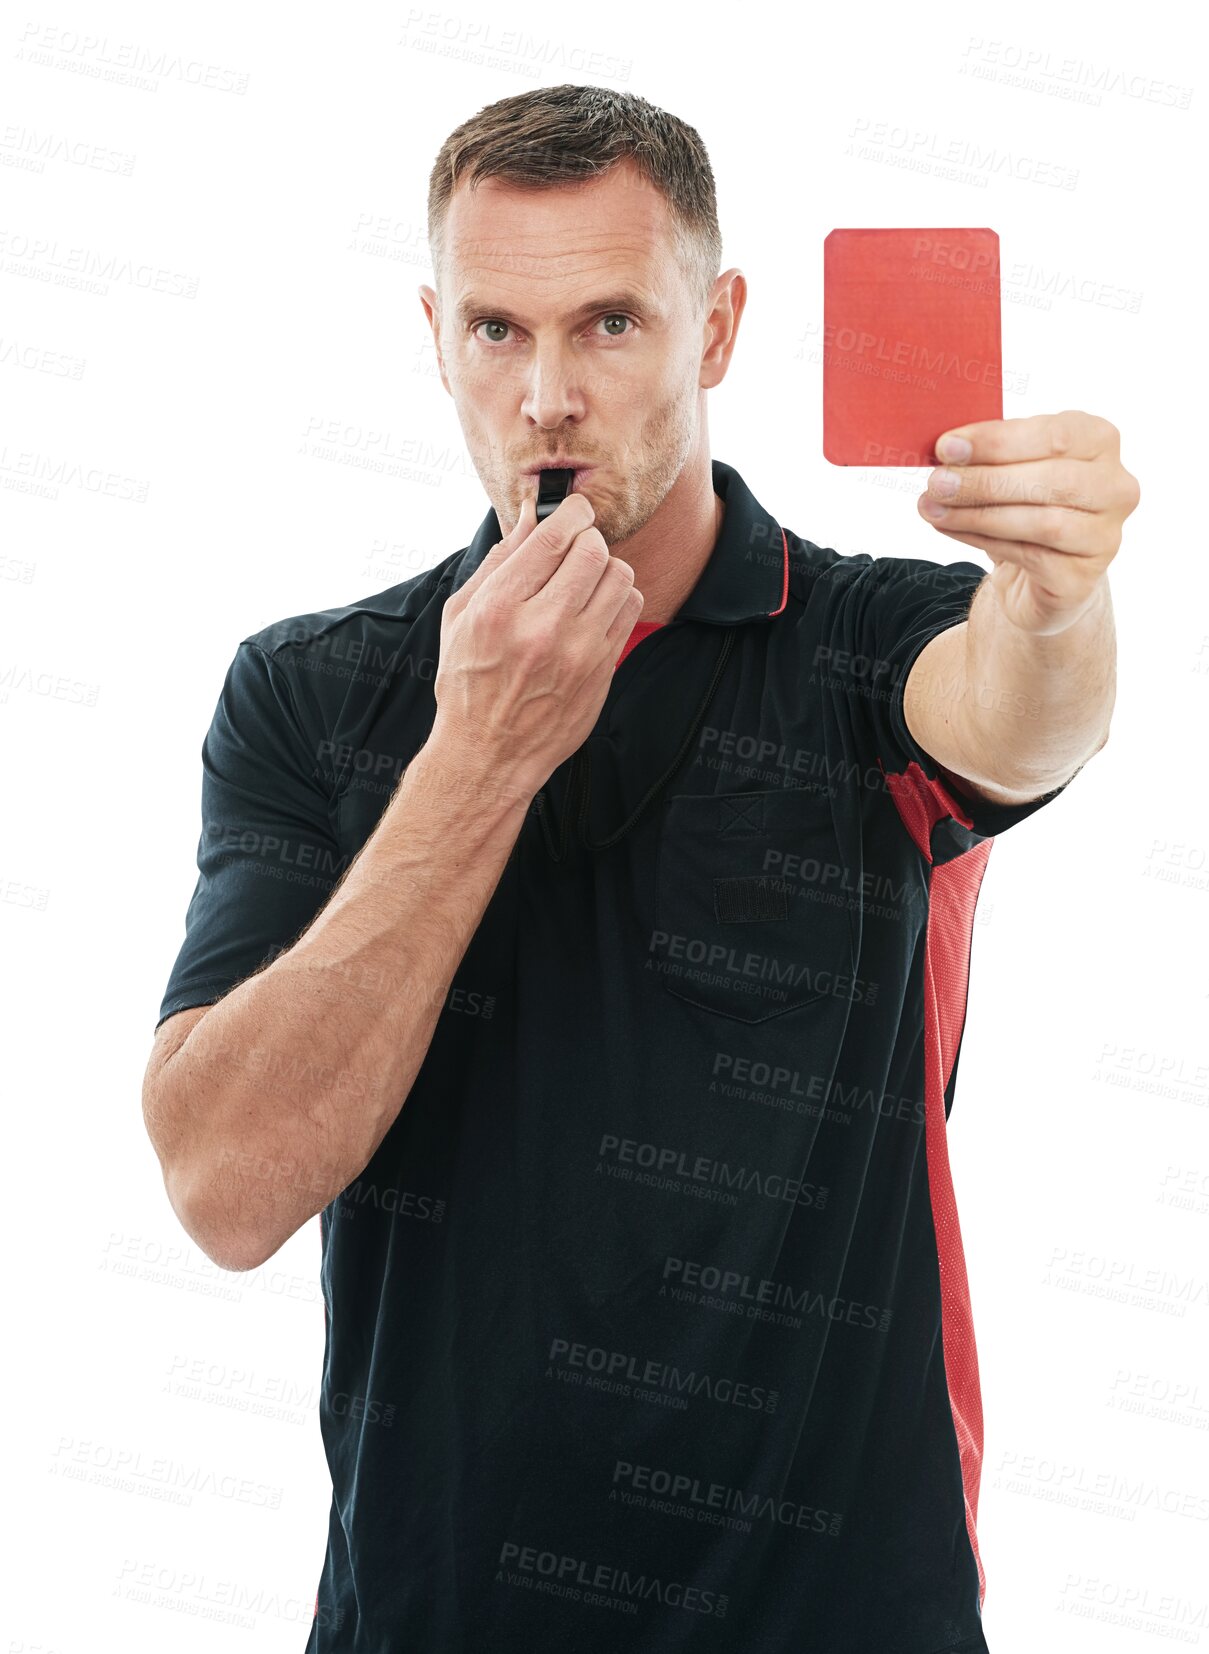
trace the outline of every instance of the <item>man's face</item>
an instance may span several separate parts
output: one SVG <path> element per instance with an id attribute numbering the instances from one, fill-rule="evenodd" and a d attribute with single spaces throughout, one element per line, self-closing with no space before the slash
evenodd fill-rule
<path id="1" fill-rule="evenodd" d="M 505 532 L 517 521 L 523 496 L 536 490 L 536 478 L 526 472 L 565 458 L 590 469 L 574 486 L 593 502 L 596 526 L 611 547 L 628 539 L 654 515 L 705 432 L 705 390 L 725 375 L 746 287 L 741 273 L 729 272 L 716 281 L 709 315 L 702 313 L 676 258 L 666 199 L 627 160 L 586 184 L 526 191 L 493 179 L 454 191 L 446 218 L 441 291 L 419 290 L 433 329 L 442 381 L 453 398 L 471 458 Z"/>

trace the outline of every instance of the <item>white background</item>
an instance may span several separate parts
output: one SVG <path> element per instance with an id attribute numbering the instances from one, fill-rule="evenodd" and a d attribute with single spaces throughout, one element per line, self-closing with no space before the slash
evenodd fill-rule
<path id="1" fill-rule="evenodd" d="M 469 541 L 487 506 L 436 368 L 416 288 L 430 279 L 424 220 L 430 164 L 451 128 L 496 97 L 572 79 L 636 91 L 698 127 L 716 170 L 725 267 L 740 266 L 751 289 L 729 378 L 710 397 L 711 447 L 795 533 L 837 550 L 986 561 L 917 517 L 926 472 L 838 470 L 821 453 L 822 240 L 833 226 L 993 226 L 1001 237 L 1006 417 L 1081 407 L 1112 419 L 1143 494 L 1111 576 L 1120 640 L 1119 697 L 1110 741 L 1062 798 L 996 842 L 981 894 L 951 1149 L 976 1317 L 987 1425 L 979 1535 L 989 1582 L 984 1621 L 993 1654 L 1209 1645 L 1209 1460 L 1208 825 L 1202 735 L 1209 708 L 1209 629 L 1202 491 L 1205 266 L 1199 254 L 1206 64 L 1190 8 L 1145 5 L 1114 22 L 1079 6 L 1014 5 L 967 28 L 960 8 L 840 7 L 782 21 L 767 7 L 546 6 L 251 11 L 225 2 L 185 11 L 118 4 L 11 13 L 0 35 L 0 507 L 3 511 L 0 695 L 10 807 L 3 858 L 7 1030 L 6 1471 L 20 1563 L 4 1594 L 6 1650 L 303 1650 L 322 1561 L 330 1491 L 315 1414 L 323 1337 L 315 1219 L 258 1272 L 220 1273 L 179 1229 L 140 1117 L 140 1081 L 196 874 L 201 742 L 237 641 L 279 617 L 352 602 L 432 565 Z M 1037 179 L 1073 172 L 1073 190 Z"/>

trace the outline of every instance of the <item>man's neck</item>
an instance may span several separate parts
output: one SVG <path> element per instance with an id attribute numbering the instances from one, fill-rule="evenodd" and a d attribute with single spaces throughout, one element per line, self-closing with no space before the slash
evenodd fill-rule
<path id="1" fill-rule="evenodd" d="M 645 599 L 640 621 L 661 624 L 673 619 L 696 585 L 719 537 L 725 513 L 725 502 L 710 489 L 704 497 L 687 492 L 677 499 L 683 477 L 669 494 L 658 514 L 640 533 L 612 549 L 634 569 L 635 584 Z"/>

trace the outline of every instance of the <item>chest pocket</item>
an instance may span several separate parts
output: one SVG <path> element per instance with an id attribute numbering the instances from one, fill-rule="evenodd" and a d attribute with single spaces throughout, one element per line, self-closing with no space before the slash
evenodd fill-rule
<path id="1" fill-rule="evenodd" d="M 832 1003 L 850 993 L 856 950 L 855 895 L 846 871 L 827 795 L 804 789 L 782 788 L 726 795 L 681 795 L 668 798 L 661 828 L 656 877 L 656 929 L 650 943 L 667 993 L 700 1009 L 747 1023 L 759 1023 L 826 999 Z"/>

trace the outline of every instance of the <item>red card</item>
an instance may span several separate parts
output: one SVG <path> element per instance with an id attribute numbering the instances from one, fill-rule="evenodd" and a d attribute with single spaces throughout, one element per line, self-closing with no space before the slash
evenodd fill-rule
<path id="1" fill-rule="evenodd" d="M 833 229 L 824 241 L 824 383 L 823 446 L 825 458 L 836 465 L 929 467 L 939 463 L 933 444 L 948 429 L 977 421 L 1003 418 L 998 234 L 989 228 Z"/>

